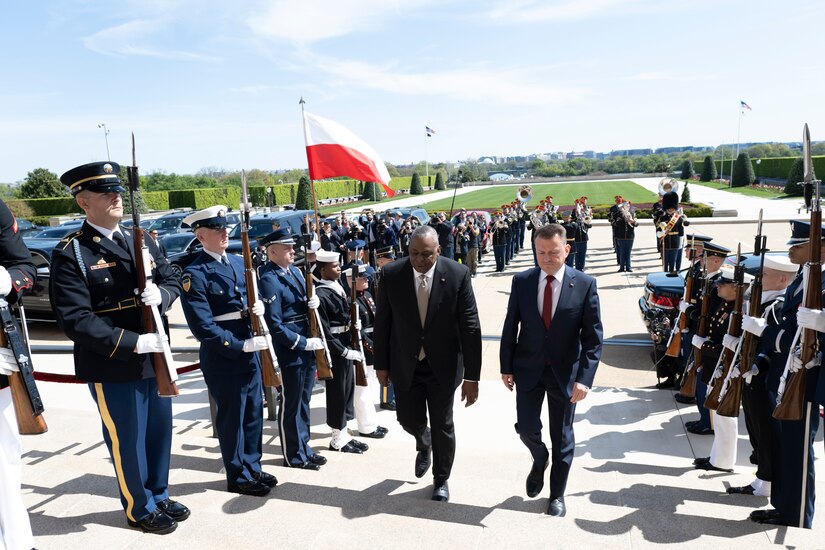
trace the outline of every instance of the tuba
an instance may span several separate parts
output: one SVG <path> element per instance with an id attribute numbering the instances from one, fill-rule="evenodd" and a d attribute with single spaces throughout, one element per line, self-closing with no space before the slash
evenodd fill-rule
<path id="1" fill-rule="evenodd" d="M 532 199 L 532 193 L 533 195 L 532 189 L 530 185 L 522 185 L 516 193 L 516 198 L 519 202 L 524 203 L 529 203 Z"/>
<path id="2" fill-rule="evenodd" d="M 669 192 L 679 192 L 679 181 L 673 178 L 667 177 L 660 180 L 658 190 L 658 194 L 662 196 Z"/>

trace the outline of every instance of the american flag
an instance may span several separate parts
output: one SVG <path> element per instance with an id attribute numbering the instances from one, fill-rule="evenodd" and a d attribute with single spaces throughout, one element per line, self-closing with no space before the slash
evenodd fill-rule
<path id="1" fill-rule="evenodd" d="M 432 137 L 436 132 L 435 130 L 427 126 L 425 126 L 425 130 L 428 137 Z"/>
<path id="2" fill-rule="evenodd" d="M 740 101 L 740 109 L 744 109 L 751 110 L 753 109 L 745 102 L 741 100 Z"/>

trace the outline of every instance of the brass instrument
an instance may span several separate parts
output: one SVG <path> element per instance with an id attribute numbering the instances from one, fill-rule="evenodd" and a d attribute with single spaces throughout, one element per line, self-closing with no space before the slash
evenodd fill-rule
<path id="1" fill-rule="evenodd" d="M 626 223 L 632 227 L 638 225 L 634 216 L 634 212 L 631 210 L 629 202 L 624 202 L 620 205 L 619 210 L 624 219 Z"/>
<path id="2" fill-rule="evenodd" d="M 658 190 L 658 194 L 661 196 L 669 192 L 679 192 L 679 181 L 673 178 L 667 177 L 660 180 Z"/>
<path id="3" fill-rule="evenodd" d="M 522 185 L 518 190 L 515 195 L 517 200 L 522 203 L 526 203 L 531 201 L 533 196 L 532 187 L 529 185 Z"/>

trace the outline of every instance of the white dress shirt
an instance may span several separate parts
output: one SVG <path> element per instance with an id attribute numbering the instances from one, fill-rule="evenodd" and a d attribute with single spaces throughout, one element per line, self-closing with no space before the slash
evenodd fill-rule
<path id="1" fill-rule="evenodd" d="M 437 265 L 437 260 L 430 269 L 424 274 L 427 287 L 428 295 L 431 294 L 433 284 L 434 276 L 434 272 Z M 422 273 L 420 273 L 413 268 L 414 277 L 413 282 L 414 288 L 414 292 L 417 296 L 419 286 L 421 285 L 421 279 Z"/>
<path id="2" fill-rule="evenodd" d="M 565 265 L 563 264 L 561 268 L 557 272 L 553 274 L 554 279 L 552 285 L 552 304 L 551 319 L 554 317 L 560 297 L 565 270 Z M 542 271 L 539 276 L 537 302 L 539 316 L 542 317 L 543 313 L 544 294 L 548 277 L 546 273 Z"/>
<path id="3" fill-rule="evenodd" d="M 226 258 L 226 254 L 219 254 L 208 250 L 204 248 L 203 251 L 212 257 L 217 261 L 224 264 L 223 259 Z M 226 262 L 227 266 L 229 263 L 227 258 Z"/>
<path id="4" fill-rule="evenodd" d="M 110 229 L 99 226 L 92 223 L 87 219 L 86 222 L 91 226 L 97 230 L 100 234 L 114 242 L 114 233 L 121 233 L 125 241 L 125 237 L 119 229 L 119 226 L 114 228 L 115 229 Z"/>

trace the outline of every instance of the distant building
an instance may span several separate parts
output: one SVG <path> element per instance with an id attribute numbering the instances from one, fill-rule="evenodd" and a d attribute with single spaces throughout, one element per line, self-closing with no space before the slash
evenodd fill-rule
<path id="1" fill-rule="evenodd" d="M 508 181 L 516 179 L 513 175 L 504 173 L 496 173 L 489 175 L 489 181 Z"/>
<path id="2" fill-rule="evenodd" d="M 608 156 L 644 156 L 653 154 L 653 149 L 648 148 L 644 149 L 635 149 L 615 150 L 611 151 Z"/>

